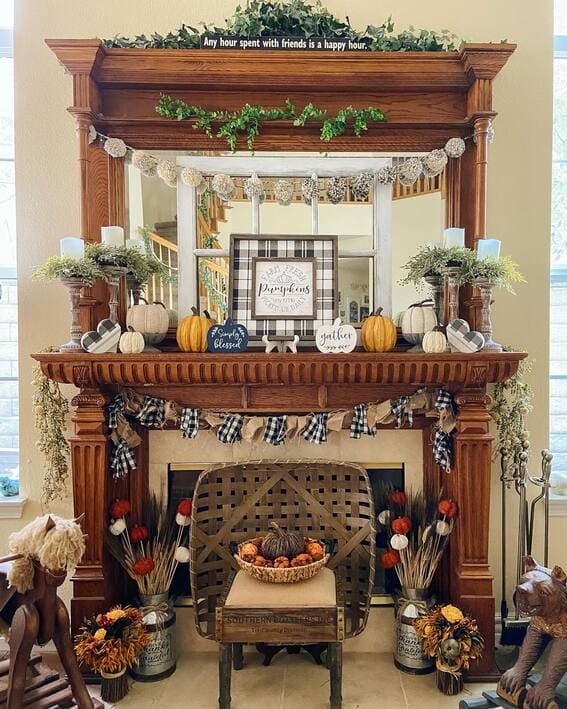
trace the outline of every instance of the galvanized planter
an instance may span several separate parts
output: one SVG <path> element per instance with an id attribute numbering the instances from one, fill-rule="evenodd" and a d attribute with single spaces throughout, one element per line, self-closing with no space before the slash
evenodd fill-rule
<path id="1" fill-rule="evenodd" d="M 418 589 L 407 589 L 403 588 L 398 601 L 396 619 L 396 646 L 394 656 L 394 661 L 397 668 L 404 672 L 411 674 L 429 674 L 435 670 L 434 660 L 424 655 L 413 622 L 417 618 L 423 615 L 435 604 L 428 590 Z"/>
<path id="2" fill-rule="evenodd" d="M 139 657 L 139 665 L 130 672 L 135 680 L 151 682 L 160 680 L 170 676 L 175 671 L 177 658 L 176 645 L 176 615 L 172 605 L 168 598 L 168 593 L 149 596 L 140 595 L 140 609 L 142 613 L 146 632 L 150 635 L 150 641 L 148 645 Z"/>

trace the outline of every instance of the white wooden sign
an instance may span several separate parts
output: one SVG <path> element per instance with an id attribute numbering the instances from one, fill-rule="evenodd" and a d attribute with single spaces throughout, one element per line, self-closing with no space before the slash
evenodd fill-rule
<path id="1" fill-rule="evenodd" d="M 323 353 L 347 353 L 351 352 L 355 349 L 357 342 L 357 336 L 355 328 L 348 324 L 342 324 L 340 318 L 337 318 L 332 325 L 321 326 L 316 333 L 316 345 L 319 351 Z"/>
<path id="2" fill-rule="evenodd" d="M 316 311 L 316 258 L 277 258 L 254 257 L 252 261 L 252 282 L 253 286 L 252 317 L 256 319 L 314 319 Z"/>

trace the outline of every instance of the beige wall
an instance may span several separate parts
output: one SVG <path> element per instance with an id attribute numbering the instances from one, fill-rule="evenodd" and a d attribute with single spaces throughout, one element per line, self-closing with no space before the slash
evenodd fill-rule
<path id="1" fill-rule="evenodd" d="M 21 379 L 21 463 L 23 488 L 31 498 L 25 513 L 26 520 L 40 512 L 38 497 L 43 464 L 35 449 L 31 409 L 31 364 L 29 353 L 65 340 L 68 326 L 66 292 L 58 285 L 41 285 L 30 281 L 31 269 L 57 250 L 59 237 L 79 233 L 79 180 L 74 120 L 64 111 L 71 101 L 71 82 L 43 42 L 44 37 L 108 37 L 117 33 L 164 32 L 183 23 L 196 24 L 202 20 L 220 22 L 236 3 L 225 0 L 122 1 L 108 0 L 19 0 L 16 4 L 15 50 L 16 54 L 16 171 L 18 206 Z M 529 350 L 536 363 L 532 377 L 536 392 L 536 412 L 531 418 L 533 448 L 536 452 L 547 444 L 548 429 L 547 382 L 548 337 L 548 277 L 551 121 L 552 1 L 486 0 L 447 2 L 443 0 L 404 0 L 386 8 L 370 1 L 326 0 L 329 8 L 343 16 L 347 11 L 354 26 L 379 23 L 391 11 L 400 29 L 412 24 L 418 27 L 449 28 L 463 37 L 481 41 L 508 39 L 520 46 L 496 82 L 494 104 L 501 115 L 496 123 L 496 140 L 490 151 L 488 231 L 503 240 L 503 251 L 516 257 L 530 285 L 521 287 L 516 298 L 498 293 L 494 315 L 497 338 Z M 553 539 L 557 541 L 553 560 L 561 560 L 559 542 L 567 524 L 553 520 Z M 15 524 L 2 521 L 0 533 L 7 533 Z M 498 531 L 493 525 L 493 539 L 498 539 Z M 68 510 L 68 505 L 58 505 L 57 510 Z M 499 506 L 494 504 L 494 520 Z"/>

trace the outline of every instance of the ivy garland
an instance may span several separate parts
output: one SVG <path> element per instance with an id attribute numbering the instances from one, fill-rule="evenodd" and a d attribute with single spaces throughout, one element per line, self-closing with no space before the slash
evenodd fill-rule
<path id="1" fill-rule="evenodd" d="M 322 141 L 329 142 L 334 138 L 344 134 L 349 126 L 353 127 L 354 134 L 358 137 L 367 130 L 369 121 L 384 122 L 388 119 L 381 110 L 375 107 L 369 107 L 358 109 L 351 106 L 342 109 L 334 116 L 329 116 L 326 110 L 318 108 L 312 103 L 307 104 L 299 114 L 290 99 L 286 99 L 284 108 L 275 108 L 267 109 L 259 105 L 246 104 L 238 111 L 209 111 L 199 106 L 192 105 L 166 94 L 161 94 L 160 100 L 155 110 L 160 116 L 173 120 L 195 120 L 193 127 L 210 137 L 225 139 L 231 151 L 235 153 L 239 136 L 246 136 L 248 149 L 253 150 L 256 137 L 260 134 L 264 121 L 285 120 L 292 120 L 295 127 L 302 127 L 311 122 L 322 122 L 320 133 Z M 215 124 L 220 125 L 215 133 Z"/>
<path id="2" fill-rule="evenodd" d="M 184 24 L 178 29 L 163 35 L 156 32 L 149 35 L 141 34 L 131 39 L 120 35 L 103 41 L 107 47 L 177 49 L 199 49 L 205 36 L 218 35 L 241 37 L 337 37 L 366 42 L 370 51 L 452 51 L 458 48 L 459 40 L 455 34 L 448 31 L 417 30 L 412 26 L 397 34 L 391 16 L 379 26 L 368 25 L 364 31 L 359 31 L 352 27 L 348 16 L 343 20 L 336 17 L 318 0 L 312 5 L 306 0 L 273 1 L 249 0 L 244 7 L 238 5 L 231 17 L 227 18 L 222 26 L 212 26 L 202 23 L 202 32 L 192 26 Z"/>

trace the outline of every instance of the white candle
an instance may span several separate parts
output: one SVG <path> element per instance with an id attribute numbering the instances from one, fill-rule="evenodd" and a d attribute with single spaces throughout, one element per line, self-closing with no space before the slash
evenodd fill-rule
<path id="1" fill-rule="evenodd" d="M 145 249 L 145 247 L 143 239 L 136 237 L 126 240 L 126 246 L 131 249 L 135 249 L 143 252 Z"/>
<path id="2" fill-rule="evenodd" d="M 501 243 L 499 240 L 491 238 L 485 238 L 477 241 L 477 250 L 478 258 L 481 259 L 491 258 L 498 259 L 500 255 L 500 249 Z"/>
<path id="3" fill-rule="evenodd" d="M 68 257 L 76 259 L 80 259 L 84 257 L 85 244 L 82 238 L 76 237 L 65 237 L 60 240 L 60 253 L 61 257 Z"/>
<path id="4" fill-rule="evenodd" d="M 452 228 L 445 228 L 443 235 L 443 246 L 447 248 L 454 247 L 465 247 L 465 229 L 461 228 Z"/>
<path id="5" fill-rule="evenodd" d="M 124 246 L 124 229 L 119 226 L 105 226 L 101 228 L 101 237 L 102 243 L 112 246 Z"/>

